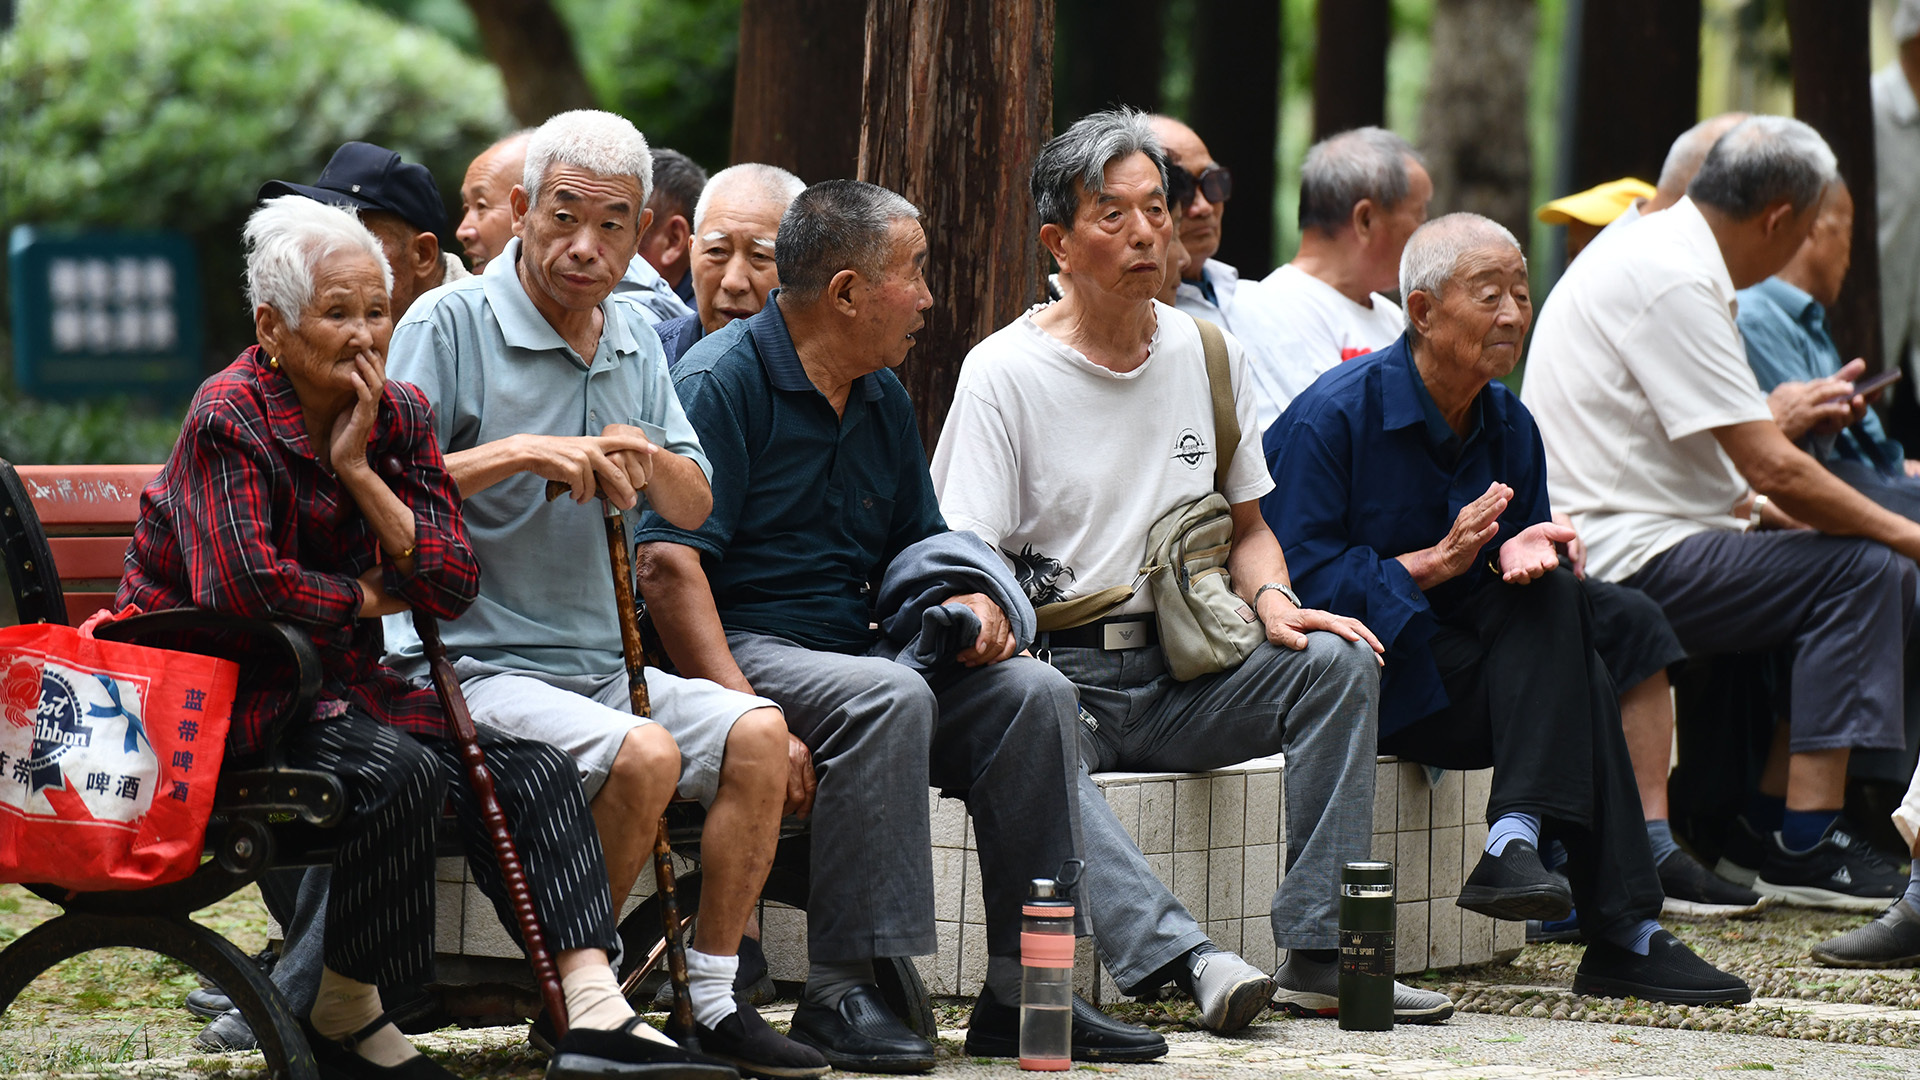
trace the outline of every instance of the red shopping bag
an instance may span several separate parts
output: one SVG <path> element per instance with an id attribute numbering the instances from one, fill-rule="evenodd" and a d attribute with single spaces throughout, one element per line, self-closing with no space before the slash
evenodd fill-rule
<path id="1" fill-rule="evenodd" d="M 224 750 L 238 669 L 232 661 L 84 637 L 72 627 L 38 624 L 0 628 L 0 881 L 46 883 L 81 890 L 130 889 L 179 880 L 191 874 L 199 862 Z"/>

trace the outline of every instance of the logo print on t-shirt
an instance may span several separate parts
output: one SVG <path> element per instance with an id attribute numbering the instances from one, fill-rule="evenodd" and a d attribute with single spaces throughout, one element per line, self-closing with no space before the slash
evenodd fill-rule
<path id="1" fill-rule="evenodd" d="M 1172 458 L 1184 462 L 1189 469 L 1197 469 L 1208 454 L 1208 447 L 1198 432 L 1192 428 L 1185 428 L 1179 434 L 1175 441 Z"/>
<path id="2" fill-rule="evenodd" d="M 1074 571 L 1056 559 L 1034 550 L 1031 544 L 1026 544 L 1017 555 L 1010 556 L 1016 580 L 1032 605 L 1040 605 L 1064 600 L 1063 584 L 1074 577 Z"/>
<path id="3" fill-rule="evenodd" d="M 1341 347 L 1340 354 L 1340 358 L 1343 363 L 1347 361 L 1361 356 L 1368 355 L 1372 350 L 1365 347 L 1351 346 Z"/>

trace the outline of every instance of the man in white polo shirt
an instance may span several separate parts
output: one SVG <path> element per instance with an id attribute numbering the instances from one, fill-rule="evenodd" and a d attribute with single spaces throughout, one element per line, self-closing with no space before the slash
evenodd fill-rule
<path id="1" fill-rule="evenodd" d="M 1905 881 L 1839 820 L 1849 752 L 1902 746 L 1902 652 L 1913 610 L 1920 526 L 1881 509 L 1839 481 L 1784 437 L 1753 377 L 1734 319 L 1736 289 L 1760 281 L 1787 263 L 1811 229 L 1823 189 L 1836 175 L 1834 155 L 1813 128 L 1786 117 L 1756 116 L 1741 122 L 1714 144 L 1685 199 L 1633 226 L 1632 242 L 1595 244 L 1569 269 L 1542 310 L 1522 397 L 1540 424 L 1554 506 L 1571 514 L 1588 550 L 1588 573 L 1643 590 L 1662 606 L 1690 654 L 1788 649 L 1792 655 L 1786 795 L 1779 822 L 1754 823 L 1765 832 L 1755 889 L 1788 901 L 1876 911 L 1901 893 Z M 1769 503 L 1816 529 L 1747 530 L 1786 522 Z"/>

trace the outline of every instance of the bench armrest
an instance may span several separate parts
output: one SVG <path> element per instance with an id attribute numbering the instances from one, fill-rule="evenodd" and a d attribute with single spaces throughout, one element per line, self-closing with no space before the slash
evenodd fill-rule
<path id="1" fill-rule="evenodd" d="M 284 705 L 264 726 L 266 761 L 269 768 L 284 768 L 284 744 L 296 721 L 310 719 L 322 685 L 322 663 L 317 649 L 306 632 L 286 623 L 244 617 L 200 608 L 175 608 L 138 615 L 97 626 L 95 636 L 106 640 L 215 655 L 203 649 L 183 648 L 178 636 L 185 631 L 210 631 L 244 636 L 283 658 L 296 672 L 296 686 Z"/>

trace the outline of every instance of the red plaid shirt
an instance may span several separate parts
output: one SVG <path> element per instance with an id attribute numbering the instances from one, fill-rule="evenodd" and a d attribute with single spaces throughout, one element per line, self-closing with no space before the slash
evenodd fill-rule
<path id="1" fill-rule="evenodd" d="M 445 737 L 444 717 L 432 689 L 417 688 L 380 662 L 384 647 L 380 620 L 355 618 L 363 598 L 358 576 L 383 561 L 376 535 L 339 479 L 318 464 L 293 386 L 256 345 L 199 388 L 168 464 L 145 491 L 115 606 L 137 605 L 148 611 L 187 606 L 291 623 L 309 632 L 323 660 L 322 700 L 342 700 L 377 718 L 424 736 Z M 415 571 L 403 578 L 388 564 L 384 586 L 392 594 L 445 620 L 459 616 L 478 595 L 479 570 L 462 522 L 459 495 L 435 439 L 430 405 L 411 384 L 388 382 L 368 455 L 376 464 L 391 455 L 406 464 L 401 477 L 388 479 L 416 518 Z M 230 752 L 243 756 L 261 748 L 262 726 L 283 703 L 293 675 L 289 667 L 263 663 L 251 652 L 244 666 L 229 733 Z"/>

